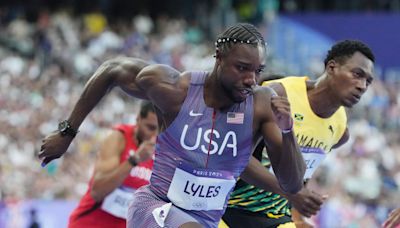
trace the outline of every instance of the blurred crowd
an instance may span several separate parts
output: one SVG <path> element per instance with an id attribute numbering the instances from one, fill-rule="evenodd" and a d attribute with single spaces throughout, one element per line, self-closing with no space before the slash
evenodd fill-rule
<path id="1" fill-rule="evenodd" d="M 212 56 L 213 46 L 203 42 L 201 30 L 180 20 L 164 18 L 154 21 L 143 15 L 135 17 L 132 21 L 111 26 L 101 13 L 91 13 L 75 19 L 70 14 L 63 12 L 52 13 L 43 12 L 36 23 L 30 23 L 22 18 L 16 18 L 8 23 L 2 24 L 0 52 L 0 103 L 1 107 L 0 128 L 0 179 L 1 185 L 0 200 L 34 198 L 58 198 L 77 199 L 85 190 L 95 154 L 103 129 L 119 122 L 134 122 L 137 109 L 137 101 L 117 91 L 106 97 L 105 104 L 98 107 L 80 129 L 79 136 L 64 157 L 45 168 L 41 168 L 36 156 L 39 150 L 40 140 L 43 136 L 56 129 L 60 118 L 67 118 L 72 106 L 82 91 L 84 84 L 97 67 L 105 60 L 123 55 L 143 58 L 149 61 L 171 65 L 180 70 L 189 69 L 205 69 L 212 65 Z"/>
<path id="2" fill-rule="evenodd" d="M 164 16 L 154 19 L 144 14 L 136 16 L 130 21 L 110 23 L 102 13 L 94 12 L 76 17 L 64 11 L 54 12 L 42 11 L 36 22 L 29 22 L 22 17 L 17 16 L 0 24 L 0 112 L 0 184 L 0 201 L 12 201 L 30 199 L 58 199 L 77 200 L 86 190 L 99 143 L 105 132 L 113 123 L 134 123 L 139 101 L 131 98 L 118 91 L 114 91 L 91 113 L 86 121 L 81 127 L 77 138 L 63 157 L 42 168 L 36 156 L 40 149 L 41 139 L 50 132 L 56 129 L 59 121 L 68 117 L 70 110 L 82 91 L 84 84 L 96 68 L 105 60 L 122 55 L 142 58 L 154 62 L 168 64 L 180 70 L 208 69 L 213 64 L 214 40 L 208 40 L 196 21 L 189 22 Z M 373 83 L 359 105 L 349 112 L 351 138 L 349 143 L 332 153 L 316 175 L 312 187 L 326 193 L 330 196 L 319 216 L 313 220 L 324 227 L 330 227 L 328 222 L 341 217 L 342 226 L 352 224 L 378 224 L 384 219 L 388 211 L 400 201 L 400 103 L 400 85 L 396 83 L 386 83 L 377 79 Z M 269 61 L 273 61 L 273 56 L 269 56 Z"/>

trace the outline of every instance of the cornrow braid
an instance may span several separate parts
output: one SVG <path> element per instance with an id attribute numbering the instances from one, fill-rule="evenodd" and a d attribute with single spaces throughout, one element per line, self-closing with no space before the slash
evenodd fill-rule
<path id="1" fill-rule="evenodd" d="M 222 55 L 228 52 L 234 44 L 239 43 L 253 45 L 253 46 L 262 45 L 265 49 L 265 42 L 263 37 L 256 27 L 250 24 L 246 23 L 239 23 L 235 25 L 228 28 L 228 29 L 218 36 L 217 40 L 215 43 L 216 48 L 219 50 Z"/>

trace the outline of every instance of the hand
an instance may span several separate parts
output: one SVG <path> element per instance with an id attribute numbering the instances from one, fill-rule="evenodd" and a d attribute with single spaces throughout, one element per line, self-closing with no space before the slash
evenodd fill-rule
<path id="1" fill-rule="evenodd" d="M 295 226 L 297 228 L 313 228 L 314 226 L 306 221 L 304 220 L 294 220 L 293 218 Z"/>
<path id="2" fill-rule="evenodd" d="M 279 96 L 275 94 L 272 94 L 271 101 L 271 105 L 275 118 L 275 120 L 281 130 L 289 130 L 291 129 L 293 125 L 293 121 L 291 117 L 290 103 L 289 102 L 287 98 Z"/>
<path id="3" fill-rule="evenodd" d="M 152 158 L 153 154 L 154 154 L 156 141 L 155 136 L 154 138 L 142 142 L 139 147 L 135 155 L 138 163 L 140 163 L 148 160 Z"/>
<path id="4" fill-rule="evenodd" d="M 393 228 L 400 227 L 400 208 L 398 208 L 394 210 L 389 214 L 389 216 L 385 222 L 384 221 L 383 227 L 386 228 Z"/>
<path id="5" fill-rule="evenodd" d="M 41 148 L 39 153 L 38 156 L 42 161 L 42 168 L 46 165 L 51 161 L 60 157 L 66 152 L 69 146 L 73 139 L 73 137 L 67 136 L 63 136 L 57 131 L 56 131 L 47 136 L 42 142 Z"/>
<path id="6" fill-rule="evenodd" d="M 328 196 L 322 196 L 317 193 L 307 189 L 307 188 L 303 187 L 298 193 L 291 195 L 287 195 L 287 197 L 290 202 L 297 211 L 304 216 L 309 218 L 311 216 L 316 214 L 320 209 L 322 204 L 327 197 Z"/>

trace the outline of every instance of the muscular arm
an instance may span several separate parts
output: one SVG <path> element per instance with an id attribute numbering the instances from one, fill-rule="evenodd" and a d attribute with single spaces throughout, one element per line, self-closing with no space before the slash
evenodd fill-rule
<path id="1" fill-rule="evenodd" d="M 115 86 L 119 87 L 132 96 L 143 99 L 148 99 L 157 106 L 157 108 L 165 114 L 167 124 L 172 119 L 178 111 L 183 100 L 186 90 L 185 81 L 180 79 L 180 73 L 170 67 L 162 65 L 150 65 L 142 60 L 130 58 L 120 58 L 103 63 L 86 84 L 83 92 L 74 107 L 68 119 L 73 129 L 78 129 L 82 122 L 91 111 L 99 102 L 104 95 Z M 41 147 L 41 151 L 38 158 L 43 159 L 42 165 L 45 165 L 52 160 L 58 158 L 64 154 L 72 141 L 72 138 L 68 136 L 64 137 L 58 132 L 54 132 L 45 138 Z"/>
<path id="2" fill-rule="evenodd" d="M 81 95 L 68 119 L 73 128 L 78 129 L 82 122 L 92 109 L 97 105 L 104 95 L 114 87 L 118 86 L 127 93 L 138 98 L 147 99 L 147 95 L 145 89 L 140 87 L 138 82 L 136 79 L 138 73 L 144 68 L 150 64 L 139 59 L 129 58 L 119 58 L 117 59 L 107 61 L 100 66 L 86 84 L 84 90 Z"/>
<path id="3" fill-rule="evenodd" d="M 172 102 L 168 102 L 175 97 L 169 94 L 173 91 L 180 73 L 173 69 L 163 65 L 151 65 L 143 60 L 132 58 L 119 58 L 107 61 L 100 66 L 86 84 L 84 90 L 74 108 L 68 119 L 73 128 L 78 129 L 82 122 L 92 109 L 97 105 L 104 95 L 114 87 L 120 87 L 123 91 L 132 96 L 137 98 L 150 100 L 162 110 L 166 110 Z M 164 99 L 159 99 L 162 93 Z"/>
<path id="4" fill-rule="evenodd" d="M 285 196 L 285 192 L 283 191 L 282 190 L 275 176 L 268 171 L 256 158 L 252 156 L 249 162 L 249 163 L 241 175 L 241 178 L 248 183 L 257 187 L 264 190 L 269 191 Z"/>
<path id="5" fill-rule="evenodd" d="M 286 133 L 281 133 L 280 129 L 276 129 L 274 136 L 265 139 L 266 144 L 269 152 L 268 154 L 271 160 L 271 164 L 282 189 L 286 192 L 293 194 L 301 190 L 303 184 L 303 180 L 306 168 L 305 163 L 296 141 L 293 131 Z M 271 130 L 269 130 L 277 127 L 273 127 L 271 123 L 266 123 L 268 124 L 264 124 L 263 129 L 264 135 L 268 135 Z"/>
<path id="6" fill-rule="evenodd" d="M 97 157 L 95 165 L 94 175 L 92 188 L 90 193 L 93 198 L 97 203 L 103 200 L 105 196 L 121 185 L 130 172 L 132 166 L 127 160 L 120 164 L 120 157 L 123 150 L 125 146 L 125 139 L 122 133 L 118 131 L 113 130 L 107 138 L 103 142 Z"/>
<path id="7" fill-rule="evenodd" d="M 264 146 L 257 146 L 253 154 L 256 155 L 252 157 L 248 165 L 242 174 L 241 177 L 243 180 L 259 188 L 276 193 L 284 197 L 289 200 L 293 207 L 291 212 L 296 209 L 303 215 L 307 217 L 314 215 L 319 211 L 322 204 L 326 196 L 322 196 L 317 193 L 313 191 L 308 189 L 304 186 L 300 191 L 295 194 L 290 194 L 282 190 L 276 178 L 272 173 L 268 172 L 264 166 L 257 160 L 255 156 L 260 155 L 262 153 Z M 301 218 L 301 214 L 297 217 Z M 248 178 L 249 175 L 252 178 Z"/>
<path id="8" fill-rule="evenodd" d="M 256 116 L 260 117 L 260 132 L 268 149 L 267 151 L 275 174 L 281 188 L 284 192 L 293 194 L 299 191 L 303 185 L 303 179 L 306 167 L 298 146 L 297 141 L 292 131 L 288 133 L 283 133 L 277 123 L 284 123 L 286 118 L 290 117 L 290 110 L 285 109 L 281 104 L 280 98 L 272 98 L 270 89 L 264 88 L 263 91 L 257 99 L 256 110 Z"/>

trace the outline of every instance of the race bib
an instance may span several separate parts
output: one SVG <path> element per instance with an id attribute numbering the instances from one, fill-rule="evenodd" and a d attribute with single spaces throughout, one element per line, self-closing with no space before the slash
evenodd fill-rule
<path id="1" fill-rule="evenodd" d="M 234 186 L 236 182 L 233 176 L 230 172 L 196 168 L 192 168 L 188 166 L 180 165 L 176 169 L 168 191 L 167 197 L 177 206 L 187 210 L 222 210 L 225 204 L 226 199 L 231 190 Z"/>
<path id="2" fill-rule="evenodd" d="M 317 168 L 324 159 L 325 159 L 326 155 L 323 149 L 318 148 L 300 147 L 300 151 L 302 152 L 303 157 L 306 164 L 306 171 L 304 176 L 304 180 L 310 179 Z M 274 173 L 272 167 L 272 165 L 269 169 L 271 173 Z"/>
<path id="3" fill-rule="evenodd" d="M 315 148 L 301 147 L 300 149 L 301 151 L 306 164 L 306 171 L 304 177 L 304 179 L 308 179 L 312 177 L 312 175 L 323 160 L 325 159 L 326 155 L 323 150 L 319 148 Z"/>
<path id="4" fill-rule="evenodd" d="M 127 218 L 128 208 L 130 203 L 133 199 L 133 195 L 134 189 L 128 188 L 117 188 L 112 192 L 104 198 L 101 208 L 103 210 L 108 213 L 120 218 L 125 219 Z"/>

